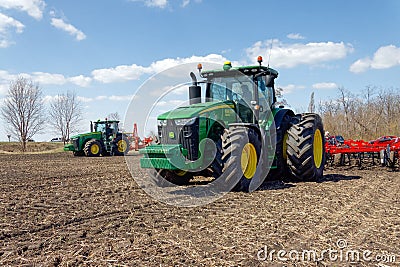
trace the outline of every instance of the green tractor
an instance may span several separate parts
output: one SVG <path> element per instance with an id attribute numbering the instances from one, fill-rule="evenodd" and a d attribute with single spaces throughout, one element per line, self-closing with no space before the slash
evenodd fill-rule
<path id="1" fill-rule="evenodd" d="M 161 143 L 148 146 L 140 151 L 143 155 L 140 161 L 141 167 L 151 169 L 157 176 L 177 185 L 184 185 L 195 176 L 214 176 L 217 180 L 224 172 L 241 171 L 241 178 L 232 189 L 239 191 L 251 191 L 250 184 L 261 164 L 261 154 L 268 158 L 270 164 L 261 172 L 265 180 L 316 181 L 322 177 L 325 159 L 323 123 L 319 115 L 312 113 L 296 114 L 291 110 L 278 105 L 273 82 L 278 76 L 278 71 L 262 65 L 262 57 L 258 57 L 258 65 L 252 66 L 233 67 L 228 60 L 221 69 L 207 71 L 203 71 L 201 64 L 198 65 L 199 75 L 204 79 L 198 82 L 194 73 L 190 73 L 193 82 L 189 89 L 189 105 L 172 110 L 158 116 L 158 136 Z M 214 154 L 208 151 L 209 147 L 214 147 Z M 201 97 L 202 91 L 205 91 L 205 97 Z M 211 145 L 203 140 L 212 141 Z"/>
<path id="2" fill-rule="evenodd" d="M 126 135 L 119 131 L 119 121 L 115 120 L 105 120 L 103 121 L 99 120 L 95 122 L 91 122 L 90 126 L 91 132 L 72 136 L 69 143 L 64 146 L 64 151 L 73 151 L 74 156 L 80 156 L 97 157 L 101 155 L 106 156 L 112 155 L 119 156 L 125 155 L 129 150 L 129 141 Z"/>

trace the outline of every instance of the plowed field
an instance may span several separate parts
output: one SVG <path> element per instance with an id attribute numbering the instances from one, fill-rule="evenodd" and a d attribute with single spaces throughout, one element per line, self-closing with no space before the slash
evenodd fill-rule
<path id="1" fill-rule="evenodd" d="M 75 157 L 68 153 L 49 154 L 0 154 L 0 266 L 199 266 L 284 266 L 349 266 L 353 260 L 353 266 L 378 266 L 380 260 L 385 266 L 400 266 L 400 173 L 377 167 L 362 170 L 346 167 L 326 170 L 323 181 L 316 183 L 294 183 L 270 182 L 265 189 L 249 193 L 232 192 L 215 202 L 204 207 L 184 208 L 171 206 L 157 202 L 138 187 L 128 170 L 123 157 L 105 157 L 97 158 Z M 305 250 L 317 252 L 316 258 L 301 259 Z M 360 260 L 343 256 L 350 251 L 359 252 Z M 323 254 L 325 250 L 332 254 L 336 250 L 336 259 L 327 253 Z M 363 259 L 362 253 L 367 251 L 372 252 Z M 136 159 L 139 163 L 139 155 L 133 155 Z"/>

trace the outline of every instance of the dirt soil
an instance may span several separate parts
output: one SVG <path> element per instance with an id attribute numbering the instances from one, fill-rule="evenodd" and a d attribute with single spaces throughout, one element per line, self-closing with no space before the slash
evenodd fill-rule
<path id="1" fill-rule="evenodd" d="M 0 161 L 0 266 L 285 266 L 350 266 L 351 257 L 347 261 L 344 256 L 350 249 L 362 252 L 369 250 L 371 254 L 364 260 L 356 261 L 352 266 L 400 266 L 400 173 L 377 167 L 360 170 L 348 167 L 327 170 L 322 182 L 295 183 L 270 182 L 265 189 L 251 193 L 232 192 L 215 202 L 204 207 L 188 208 L 175 207 L 157 202 L 138 187 L 128 171 L 123 157 L 88 158 L 84 157 L 74 157 L 69 153 L 49 154 L 0 154 Z M 314 250 L 318 253 L 316 261 L 304 261 L 296 257 L 296 251 L 300 253 L 305 250 Z M 336 258 L 330 258 L 321 252 L 328 249 L 337 250 Z M 286 252 L 279 261 L 277 253 L 280 249 Z M 383 265 L 377 265 L 384 255 L 387 259 Z M 140 155 L 134 155 L 138 161 Z"/>

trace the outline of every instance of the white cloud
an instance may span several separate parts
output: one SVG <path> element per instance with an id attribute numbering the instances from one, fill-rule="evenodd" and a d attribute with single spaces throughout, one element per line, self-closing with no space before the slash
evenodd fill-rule
<path id="1" fill-rule="evenodd" d="M 86 103 L 92 102 L 95 101 L 100 101 L 104 100 L 109 101 L 118 101 L 116 102 L 123 101 L 129 101 L 132 99 L 133 95 L 125 95 L 119 96 L 115 95 L 107 96 L 101 95 L 103 96 L 98 96 L 93 98 L 80 96 L 77 97 L 79 101 Z"/>
<path id="2" fill-rule="evenodd" d="M 168 4 L 168 0 L 129 0 L 132 2 L 143 2 L 146 6 L 151 7 L 165 8 Z"/>
<path id="3" fill-rule="evenodd" d="M 67 83 L 71 83 L 77 85 L 81 87 L 86 87 L 90 85 L 92 78 L 81 75 L 72 77 L 66 77 L 62 74 L 58 74 L 42 72 L 33 72 L 30 74 L 27 73 L 11 74 L 8 71 L 0 70 L 0 84 L 5 84 L 15 80 L 18 76 L 22 76 L 28 79 L 32 79 L 35 82 L 45 85 L 63 85 Z"/>
<path id="4" fill-rule="evenodd" d="M 13 80 L 17 77 L 17 75 L 13 75 L 8 72 L 9 71 L 0 70 L 0 81 L 6 82 L 8 83 Z"/>
<path id="5" fill-rule="evenodd" d="M 387 46 L 383 46 L 378 49 L 374 54 L 373 58 L 368 57 L 355 61 L 350 67 L 350 71 L 354 73 L 360 73 L 365 71 L 369 69 L 385 69 L 393 67 L 400 65 L 400 48 L 393 45 L 389 45 Z"/>
<path id="6" fill-rule="evenodd" d="M 188 4 L 189 6 L 190 0 L 183 0 L 182 3 L 181 7 L 182 5 L 182 7 L 186 7 Z"/>
<path id="7" fill-rule="evenodd" d="M 176 66 L 188 63 L 211 62 L 215 62 L 222 63 L 227 59 L 222 56 L 215 54 L 210 54 L 206 56 L 193 56 L 186 58 L 168 58 L 151 63 L 149 67 L 140 66 L 135 64 L 129 65 L 121 65 L 113 68 L 97 69 L 92 71 L 93 80 L 94 79 L 103 83 L 122 82 L 139 79 L 143 74 L 154 74 Z"/>
<path id="8" fill-rule="evenodd" d="M 215 54 L 210 54 L 206 56 L 193 56 L 186 58 L 175 58 L 177 59 L 169 58 L 165 59 L 154 62 L 150 65 L 150 68 L 153 73 L 157 73 L 176 66 L 183 64 L 191 63 L 208 62 L 223 63 L 227 59 L 221 55 Z"/>
<path id="9" fill-rule="evenodd" d="M 72 25 L 67 23 L 62 19 L 56 18 L 52 18 L 51 21 L 51 25 L 68 33 L 76 38 L 76 40 L 80 41 L 86 39 L 86 35 L 83 32 Z"/>
<path id="10" fill-rule="evenodd" d="M 82 102 L 85 103 L 91 102 L 95 99 L 92 98 L 89 98 L 80 96 L 77 96 L 77 99 Z"/>
<path id="11" fill-rule="evenodd" d="M 59 95 L 50 96 L 52 95 L 46 95 L 45 97 L 44 95 L 43 102 L 45 103 L 49 103 L 61 98 L 63 98 Z M 78 99 L 79 101 L 79 96 Z"/>
<path id="12" fill-rule="evenodd" d="M 19 21 L 14 19 L 14 18 L 7 16 L 1 13 L 0 14 L 0 33 L 5 33 L 9 27 L 10 28 L 15 28 L 16 32 L 18 33 L 22 33 L 24 28 L 25 28 L 24 24 L 23 24 Z"/>
<path id="13" fill-rule="evenodd" d="M 89 86 L 92 80 L 92 78 L 81 75 L 77 76 L 76 76 L 68 78 L 68 81 L 81 87 L 85 87 Z"/>
<path id="14" fill-rule="evenodd" d="M 144 1 L 146 6 L 153 7 L 165 8 L 167 6 L 168 2 L 167 0 L 146 0 Z"/>
<path id="15" fill-rule="evenodd" d="M 9 31 L 14 28 L 16 33 L 22 33 L 25 27 L 21 22 L 13 18 L 0 13 L 0 48 L 4 48 L 9 47 L 12 43 L 9 39 L 8 37 Z"/>
<path id="16" fill-rule="evenodd" d="M 287 35 L 287 38 L 297 40 L 301 40 L 306 38 L 299 33 L 291 33 Z"/>
<path id="17" fill-rule="evenodd" d="M 46 5 L 44 0 L 0 0 L 0 7 L 2 7 L 6 9 L 16 9 L 21 11 L 26 12 L 32 17 L 38 20 L 40 20 L 43 16 L 43 11 Z"/>
<path id="18" fill-rule="evenodd" d="M 94 99 L 99 100 L 103 100 L 107 99 L 107 96 L 98 96 Z"/>
<path id="19" fill-rule="evenodd" d="M 34 81 L 40 83 L 38 84 L 43 84 L 47 85 L 49 84 L 62 85 L 66 83 L 67 81 L 65 77 L 61 74 L 55 74 L 40 72 L 33 72 L 31 77 Z"/>
<path id="20" fill-rule="evenodd" d="M 5 83 L 1 84 L 0 82 L 0 95 L 6 95 L 8 91 L 9 85 Z"/>
<path id="21" fill-rule="evenodd" d="M 311 43 L 303 44 L 304 43 L 287 44 L 275 39 L 276 40 L 258 41 L 249 48 L 246 49 L 247 56 L 252 63 L 258 55 L 267 56 L 271 53 L 270 64 L 271 66 L 284 68 L 291 68 L 300 65 L 315 65 L 321 63 L 344 58 L 354 50 L 351 44 L 328 42 Z M 272 52 L 270 50 L 272 42 Z"/>
<path id="22" fill-rule="evenodd" d="M 298 89 L 304 89 L 305 87 L 306 86 L 298 85 L 291 84 L 283 86 L 278 85 L 277 87 L 283 89 L 282 94 L 289 94 Z"/>
<path id="23" fill-rule="evenodd" d="M 109 96 L 108 99 L 112 101 L 128 101 L 132 100 L 133 95 L 129 95 L 121 96 L 111 95 L 113 96 Z"/>
<path id="24" fill-rule="evenodd" d="M 320 83 L 316 83 L 312 85 L 312 88 L 317 89 L 333 89 L 338 88 L 338 85 L 336 83 L 330 82 L 324 82 Z"/>
<path id="25" fill-rule="evenodd" d="M 113 68 L 103 69 L 97 69 L 92 71 L 93 80 L 94 79 L 103 83 L 122 82 L 130 80 L 135 80 L 139 79 L 141 75 L 148 73 L 152 73 L 151 69 L 136 65 L 135 63 L 131 65 L 121 65 Z"/>
<path id="26" fill-rule="evenodd" d="M 360 59 L 356 61 L 350 66 L 349 70 L 354 73 L 360 73 L 365 71 L 371 67 L 372 60 L 369 58 L 363 58 L 365 59 Z"/>

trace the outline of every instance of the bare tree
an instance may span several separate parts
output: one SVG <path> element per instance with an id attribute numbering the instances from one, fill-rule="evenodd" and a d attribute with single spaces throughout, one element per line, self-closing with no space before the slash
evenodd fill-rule
<path id="1" fill-rule="evenodd" d="M 16 80 L 11 82 L 10 85 L 7 96 L 4 101 L 0 114 L 3 119 L 8 125 L 9 131 L 15 135 L 21 143 L 23 152 L 26 152 L 26 142 L 30 139 L 43 128 L 45 119 L 44 118 L 44 105 L 42 92 L 38 85 L 33 83 L 32 81 L 22 77 L 18 77 Z"/>
<path id="2" fill-rule="evenodd" d="M 314 92 L 312 92 L 310 98 L 309 106 L 308 108 L 308 112 L 313 113 L 315 112 L 315 103 L 314 96 Z"/>
<path id="3" fill-rule="evenodd" d="M 289 106 L 291 106 L 286 102 L 288 101 L 284 98 L 283 93 L 284 89 L 280 87 L 276 87 L 275 90 L 275 92 L 277 100 L 276 105 Z"/>
<path id="4" fill-rule="evenodd" d="M 364 139 L 368 140 L 375 139 L 383 135 L 398 135 L 400 132 L 400 118 L 396 115 L 400 113 L 400 96 L 399 89 L 388 88 L 377 91 L 376 87 L 369 86 L 358 95 L 351 93 L 342 87 L 338 88 L 339 94 L 338 98 L 328 101 L 320 103 L 319 109 L 324 121 L 324 126 L 331 133 L 342 135 L 348 138 L 355 139 Z"/>
<path id="5" fill-rule="evenodd" d="M 54 127 L 55 131 L 59 133 L 64 143 L 70 138 L 70 134 L 78 130 L 78 124 L 82 119 L 82 105 L 77 97 L 75 92 L 68 91 L 64 94 L 60 94 L 56 96 L 54 100 L 50 103 L 49 114 L 49 124 Z"/>
<path id="6" fill-rule="evenodd" d="M 121 119 L 121 118 L 118 112 L 113 112 L 115 113 L 111 113 L 107 116 L 108 120 L 116 120 L 120 121 Z"/>

